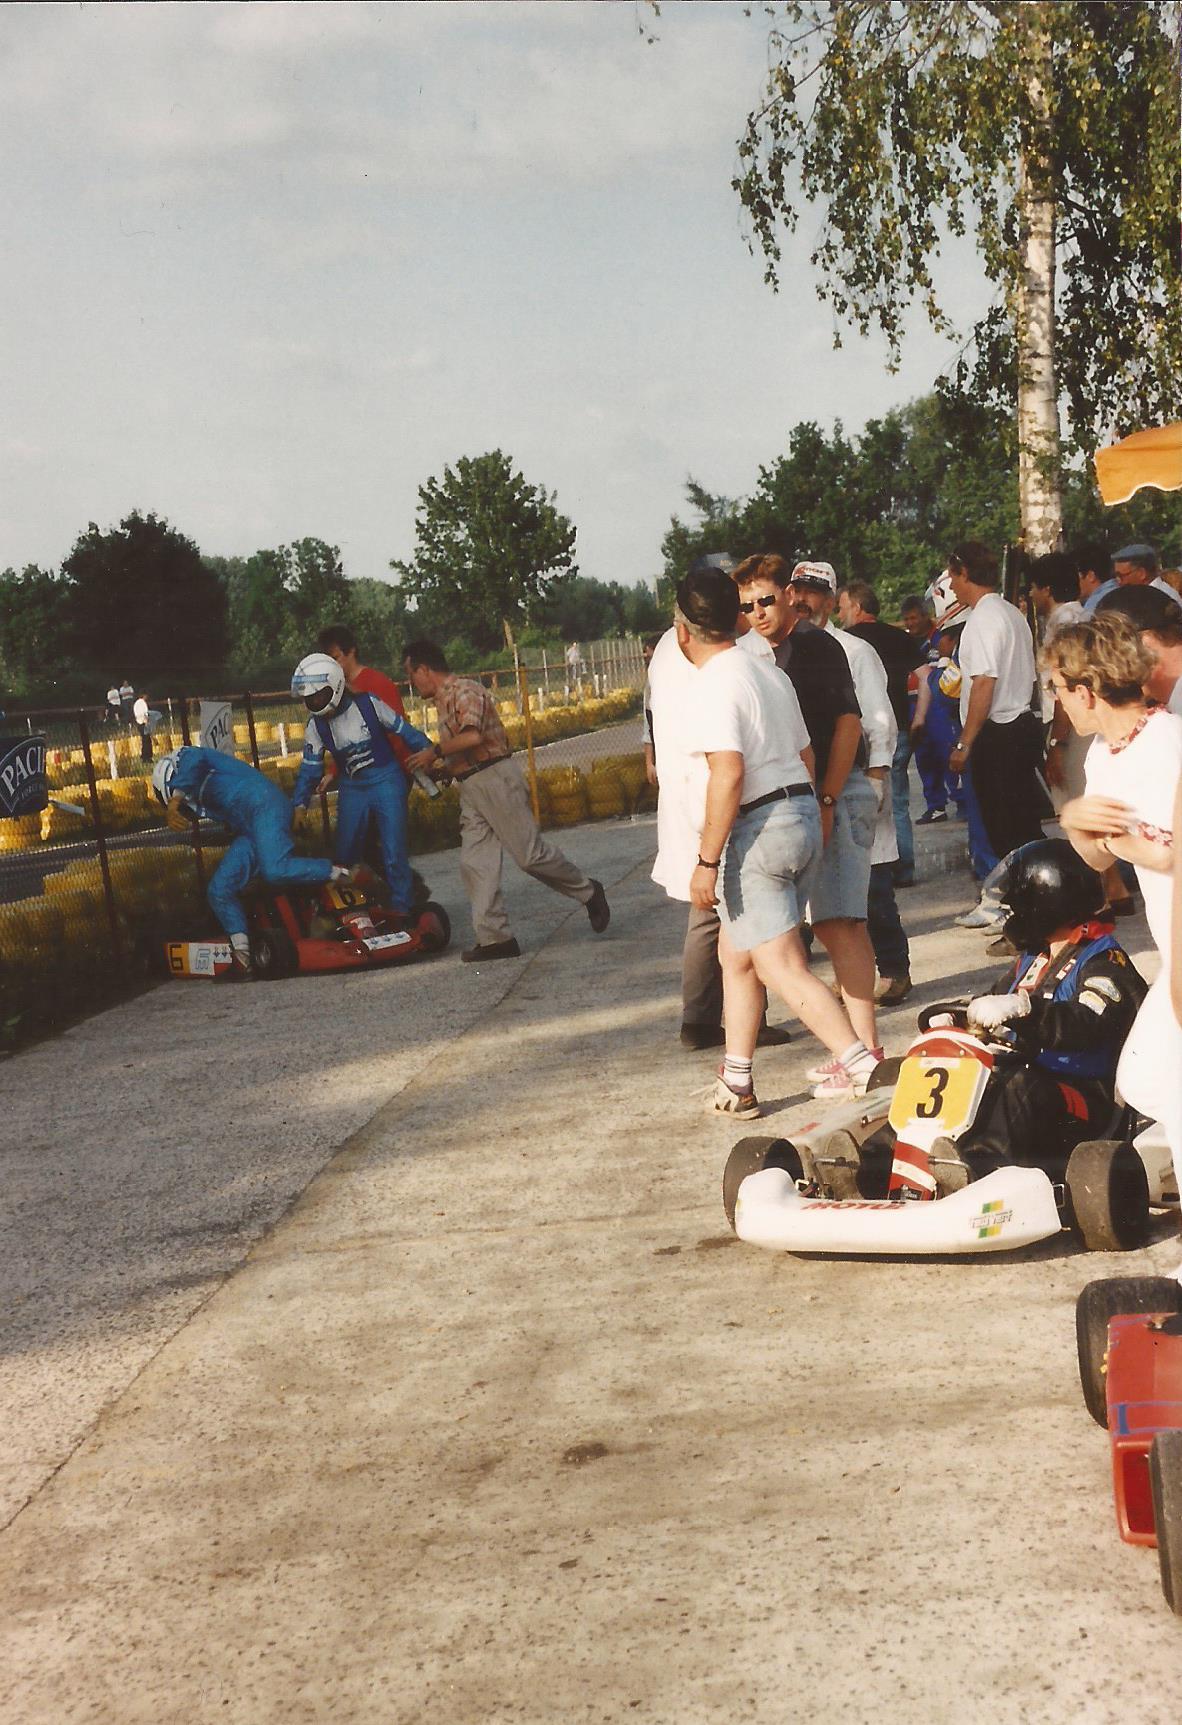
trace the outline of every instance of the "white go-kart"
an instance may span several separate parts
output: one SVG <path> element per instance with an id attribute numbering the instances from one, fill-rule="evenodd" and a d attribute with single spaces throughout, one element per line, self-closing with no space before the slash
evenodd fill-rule
<path id="1" fill-rule="evenodd" d="M 1106 1138 L 1082 1142 L 1067 1156 L 1024 1159 L 974 1179 L 971 1158 L 962 1161 L 955 1146 L 970 1130 L 999 1065 L 1017 1058 L 1010 1047 L 970 1028 L 921 1031 L 901 1059 L 881 1062 L 865 1095 L 832 1109 L 791 1138 L 746 1137 L 734 1146 L 726 1166 L 722 1188 L 725 1213 L 740 1240 L 775 1250 L 840 1255 L 963 1255 L 1013 1250 L 1073 1229 L 1089 1250 L 1124 1250 L 1145 1243 L 1152 1209 L 1178 1203 L 1170 1152 L 1161 1128 L 1117 1109 Z"/>

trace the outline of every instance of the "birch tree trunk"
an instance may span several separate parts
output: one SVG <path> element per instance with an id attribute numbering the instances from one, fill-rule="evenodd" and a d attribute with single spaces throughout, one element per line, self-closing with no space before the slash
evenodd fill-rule
<path id="1" fill-rule="evenodd" d="M 1027 48 L 1025 81 L 1026 111 L 1019 171 L 1019 279 L 1015 321 L 1018 370 L 1019 501 L 1022 538 L 1027 553 L 1035 556 L 1057 547 L 1062 529 L 1060 437 L 1055 370 L 1055 237 L 1056 191 L 1053 157 L 1051 6 L 1044 0 L 1022 0 Z"/>

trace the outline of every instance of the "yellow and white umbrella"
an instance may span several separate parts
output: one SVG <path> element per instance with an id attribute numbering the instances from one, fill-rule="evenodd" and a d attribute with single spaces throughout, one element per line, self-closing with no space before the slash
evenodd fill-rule
<path id="1" fill-rule="evenodd" d="M 1182 489 L 1182 421 L 1150 428 L 1133 433 L 1115 444 L 1096 451 L 1094 458 L 1098 484 L 1103 502 L 1110 506 L 1124 503 L 1142 488 L 1151 487 L 1166 491 Z"/>

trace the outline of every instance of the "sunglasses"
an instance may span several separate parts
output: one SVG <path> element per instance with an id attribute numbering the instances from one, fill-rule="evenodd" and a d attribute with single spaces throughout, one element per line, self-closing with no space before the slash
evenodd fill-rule
<path id="1" fill-rule="evenodd" d="M 749 615 L 758 607 L 762 610 L 777 603 L 778 594 L 759 595 L 754 601 L 740 603 L 739 609 L 742 614 Z"/>

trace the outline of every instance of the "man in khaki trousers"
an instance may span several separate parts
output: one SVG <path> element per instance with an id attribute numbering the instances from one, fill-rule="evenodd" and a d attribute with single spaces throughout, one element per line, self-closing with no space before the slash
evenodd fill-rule
<path id="1" fill-rule="evenodd" d="M 518 957 L 521 949 L 513 936 L 500 888 L 505 850 L 524 872 L 560 893 L 585 905 L 593 931 L 604 932 L 611 918 L 603 885 L 585 874 L 541 834 L 534 819 L 525 778 L 512 755 L 493 699 L 481 683 L 452 674 L 440 646 L 425 639 L 408 644 L 404 657 L 406 672 L 416 692 L 437 705 L 440 742 L 410 758 L 411 769 L 444 770 L 459 783 L 461 808 L 461 874 L 470 902 L 477 944 L 462 953 L 464 963 Z"/>

